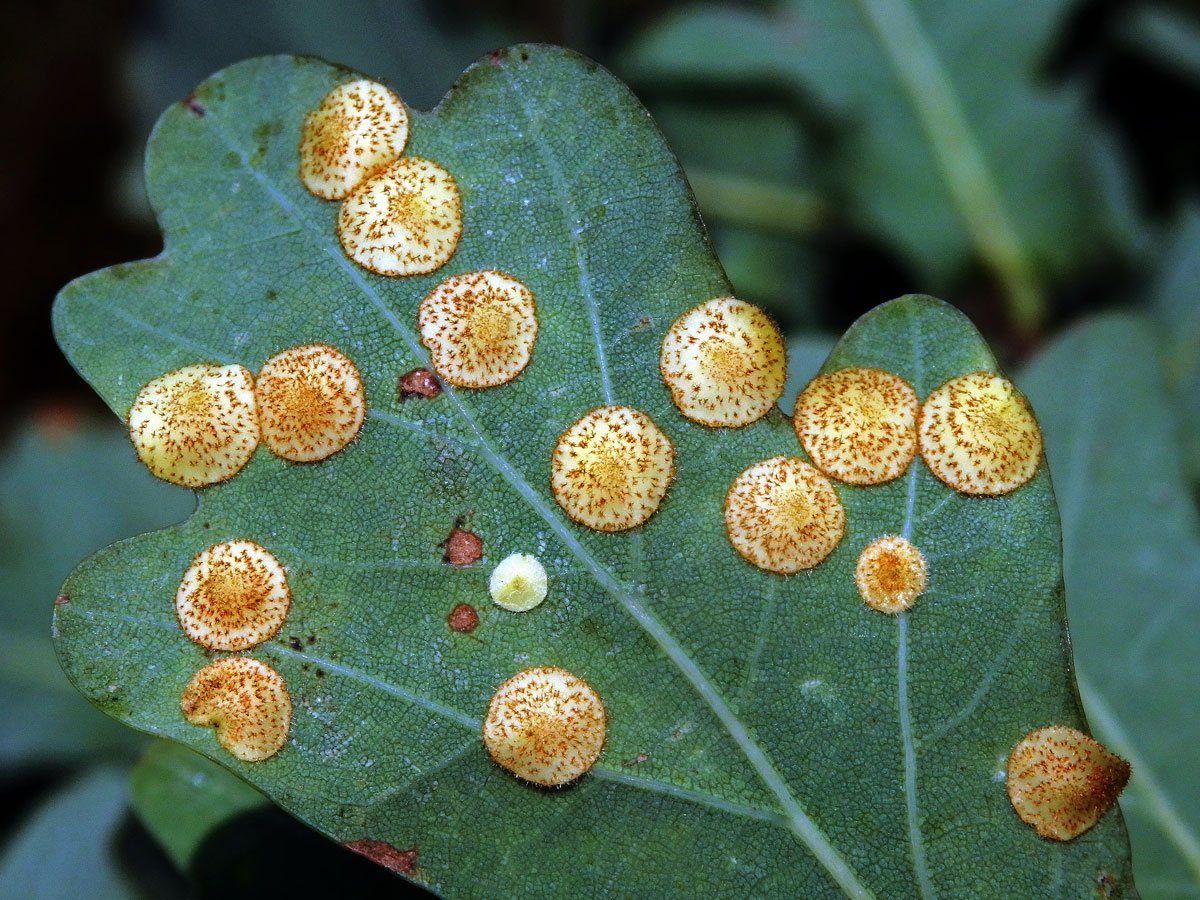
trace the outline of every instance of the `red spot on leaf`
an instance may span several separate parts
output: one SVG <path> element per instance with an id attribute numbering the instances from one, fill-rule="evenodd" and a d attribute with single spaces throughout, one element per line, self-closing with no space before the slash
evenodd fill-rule
<path id="1" fill-rule="evenodd" d="M 182 102 L 192 113 L 198 117 L 202 117 L 206 114 L 206 110 L 203 105 L 199 103 L 193 95 L 188 95 Z"/>
<path id="2" fill-rule="evenodd" d="M 447 623 L 452 630 L 461 633 L 469 633 L 478 625 L 478 615 L 476 611 L 469 603 L 459 603 L 451 612 L 447 618 Z"/>
<path id="3" fill-rule="evenodd" d="M 426 398 L 436 397 L 441 390 L 440 385 L 434 376 L 429 370 L 422 368 L 417 368 L 401 376 L 398 382 L 398 398 L 402 401 L 415 396 Z"/>
<path id="4" fill-rule="evenodd" d="M 69 595 L 65 594 L 58 594 L 55 599 L 55 606 L 62 606 L 69 603 L 70 599 Z"/>
<path id="5" fill-rule="evenodd" d="M 415 861 L 417 854 L 417 848 L 399 850 L 385 842 L 365 838 L 354 842 L 347 842 L 344 846 L 348 849 L 365 857 L 395 873 L 410 876 L 416 873 Z"/>
<path id="6" fill-rule="evenodd" d="M 444 549 L 443 562 L 459 567 L 468 566 L 478 561 L 482 555 L 482 541 L 476 534 L 462 529 L 456 526 L 444 543 Z"/>

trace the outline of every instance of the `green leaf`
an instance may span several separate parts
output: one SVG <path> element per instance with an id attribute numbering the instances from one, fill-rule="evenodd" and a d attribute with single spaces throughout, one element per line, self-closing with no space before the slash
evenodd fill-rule
<path id="1" fill-rule="evenodd" d="M 197 849 L 210 832 L 237 816 L 268 803 L 261 793 L 225 769 L 183 746 L 165 741 L 157 741 L 150 746 L 133 769 L 129 788 L 134 812 L 180 870 L 186 872 Z"/>
<path id="2" fill-rule="evenodd" d="M 1040 69 L 1067 5 L 1065 0 L 989 4 L 931 0 L 791 0 L 763 12 L 727 6 L 699 6 L 675 14 L 644 34 L 627 54 L 624 69 L 641 81 L 719 85 L 780 82 L 816 106 L 845 133 L 824 155 L 834 196 L 849 195 L 859 221 L 906 252 L 936 284 L 946 285 L 975 255 L 990 267 L 1008 290 L 1014 320 L 1029 328 L 1044 315 L 1041 278 L 1102 257 L 1095 252 L 1119 239 L 1109 230 L 1109 192 L 1103 190 L 1089 147 L 1097 131 L 1085 114 L 1077 90 L 1043 87 Z"/>
<path id="3" fill-rule="evenodd" d="M 1160 366 L 1160 345 L 1142 316 L 1108 315 L 1075 328 L 1046 349 L 1030 366 L 1022 381 L 1038 408 L 1062 509 L 1065 571 L 1079 684 L 1088 715 L 1099 739 L 1131 761 L 1134 773 L 1120 804 L 1129 821 L 1139 883 L 1148 898 L 1200 897 L 1200 774 L 1194 764 L 1200 721 L 1189 712 L 1194 706 L 1193 670 L 1200 651 L 1200 524 L 1182 473 L 1175 428 Z"/>
<path id="4" fill-rule="evenodd" d="M 39 765 L 95 754 L 132 755 L 144 742 L 97 713 L 70 687 L 55 658 L 48 625 L 57 590 L 74 565 L 98 546 L 176 521 L 194 508 L 192 496 L 155 480 L 130 456 L 128 436 L 112 423 L 53 423 L 49 418 L 17 428 L 0 462 L 0 710 L 0 766 Z"/>
<path id="5" fill-rule="evenodd" d="M 144 382 L 168 368 L 200 360 L 237 360 L 252 368 L 283 347 L 319 338 L 353 356 L 366 383 L 368 418 L 356 443 L 317 465 L 285 464 L 261 447 L 241 474 L 201 492 L 198 512 L 179 526 L 107 548 L 74 572 L 55 618 L 60 653 L 73 682 L 112 715 L 217 759 L 301 819 L 343 843 L 371 839 L 416 852 L 414 877 L 445 896 L 689 896 L 700 882 L 713 897 L 1047 896 L 1089 891 L 1102 871 L 1132 898 L 1126 840 L 1115 812 L 1073 843 L 1045 842 L 1013 815 L 1003 783 L 1006 754 L 1027 731 L 1049 722 L 1082 724 L 1067 660 L 1056 511 L 1046 471 L 1010 496 L 983 499 L 954 494 L 917 461 L 903 478 L 875 488 L 838 487 L 849 520 L 842 544 L 820 567 L 787 579 L 748 566 L 726 541 L 721 510 L 728 484 L 752 462 L 800 450 L 790 422 L 776 410 L 748 428 L 712 431 L 680 417 L 657 373 L 662 334 L 681 311 L 730 289 L 704 237 L 676 162 L 636 99 L 598 66 L 557 48 L 521 46 L 481 59 L 432 113 L 414 115 L 408 152 L 437 160 L 456 176 L 464 199 L 464 233 L 447 272 L 497 266 L 525 280 L 538 299 L 539 333 L 531 364 L 513 383 L 484 391 L 448 389 L 432 400 L 397 399 L 396 376 L 429 360 L 414 334 L 417 302 L 447 273 L 386 280 L 349 263 L 333 235 L 337 207 L 310 197 L 297 182 L 295 148 L 302 114 L 348 72 L 311 60 L 280 57 L 248 61 L 216 75 L 195 92 L 203 116 L 180 104 L 165 113 L 150 144 L 147 173 L 166 236 L 162 257 L 95 273 L 65 288 L 56 305 L 56 330 L 69 357 L 118 413 Z M 281 672 L 295 705 L 288 744 L 264 763 L 239 763 L 179 714 L 179 691 L 210 657 L 181 633 L 170 604 L 180 575 L 199 548 L 235 537 L 263 542 L 288 565 L 294 603 L 278 636 L 247 652 Z M 674 441 L 678 473 L 659 512 L 632 533 L 596 533 L 572 524 L 548 492 L 549 455 L 560 432 L 585 411 L 613 400 L 645 410 Z M 587 679 L 602 695 L 610 723 L 602 761 L 568 790 L 540 790 L 515 780 L 488 759 L 478 729 L 494 688 L 521 667 L 558 664 Z M 836 347 L 826 366 L 878 365 L 907 377 L 922 396 L 950 376 L 996 365 L 977 333 L 959 313 L 932 298 L 905 297 L 866 315 Z M 861 547 L 883 532 L 907 532 L 932 563 L 931 587 L 910 615 L 883 617 L 859 601 L 851 574 Z M 537 553 L 550 573 L 551 597 L 531 613 L 510 615 L 487 600 L 488 571 L 512 551 Z M 443 565 L 440 545 L 457 521 L 483 539 L 483 560 L 464 569 Z M 473 603 L 481 621 L 471 634 L 452 633 L 444 619 L 459 602 Z"/>
<path id="6" fill-rule="evenodd" d="M 126 811 L 128 769 L 114 767 L 98 767 L 60 791 L 23 824 L 0 858 L 0 896 L 30 900 L 67 900 L 86 897 L 93 900 L 131 900 L 139 895 L 134 886 L 118 867 L 111 847 Z"/>
<path id="7" fill-rule="evenodd" d="M 1179 413 L 1186 471 L 1193 482 L 1200 482 L 1200 206 L 1192 205 L 1184 209 L 1163 249 L 1149 292 L 1149 300 L 1164 336 L 1163 350 L 1166 382 Z"/>

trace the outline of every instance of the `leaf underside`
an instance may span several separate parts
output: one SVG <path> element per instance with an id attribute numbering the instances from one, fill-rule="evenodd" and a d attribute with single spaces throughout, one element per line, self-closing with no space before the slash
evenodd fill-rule
<path id="1" fill-rule="evenodd" d="M 369 416 L 355 444 L 317 465 L 286 464 L 262 448 L 233 480 L 201 491 L 198 511 L 181 525 L 110 546 L 75 571 L 55 619 L 58 649 L 71 679 L 104 710 L 140 729 L 176 739 L 233 769 L 292 813 L 340 842 L 368 838 L 417 851 L 414 878 L 446 896 L 690 896 L 700 882 L 715 896 L 1091 896 L 1102 873 L 1133 897 L 1124 829 L 1115 810 L 1074 843 L 1047 843 L 1014 816 L 1002 780 L 1008 749 L 1030 729 L 1052 722 L 1083 726 L 1068 666 L 1057 515 L 1047 471 L 1008 497 L 968 498 L 943 487 L 919 460 L 887 486 L 836 487 L 848 514 L 845 539 L 819 567 L 788 579 L 751 568 L 728 545 L 721 516 L 724 491 L 744 467 L 774 454 L 802 455 L 790 423 L 778 410 L 743 430 L 710 430 L 682 418 L 657 374 L 658 347 L 669 324 L 689 306 L 732 291 L 704 235 L 679 166 L 635 98 L 604 70 L 562 49 L 528 46 L 493 53 L 468 70 L 434 112 L 414 114 L 408 154 L 434 159 L 455 175 L 463 195 L 464 234 L 445 269 L 416 278 L 380 279 L 346 260 L 333 233 L 337 206 L 308 196 L 294 174 L 302 114 L 350 73 L 310 58 L 253 59 L 218 74 L 163 116 L 148 148 L 148 185 L 166 237 L 162 256 L 96 273 L 67 286 L 56 305 L 56 328 L 67 355 L 119 415 L 142 383 L 168 369 L 197 361 L 239 362 L 253 370 L 280 348 L 320 339 L 353 357 L 365 379 Z M 171 602 L 179 577 L 197 550 L 234 537 L 260 541 L 288 566 L 294 603 L 279 635 L 247 652 L 281 672 L 295 704 L 289 743 L 270 761 L 241 764 L 179 714 L 179 691 L 209 656 L 178 629 Z M 415 334 L 417 303 L 444 276 L 487 266 L 514 273 L 537 297 L 540 330 L 530 366 L 511 384 L 483 391 L 447 390 L 434 399 L 397 400 L 397 376 L 429 361 Z M 633 533 L 599 534 L 572 524 L 548 493 L 549 456 L 559 432 L 587 410 L 612 401 L 646 410 L 675 443 L 677 475 L 659 512 Z M 478 726 L 496 685 L 521 667 L 558 664 L 587 679 L 602 696 L 610 719 L 605 753 L 592 772 L 565 790 L 524 785 L 489 761 Z M 864 316 L 837 346 L 824 366 L 876 365 L 905 376 L 923 396 L 950 376 L 996 365 L 964 317 L 932 298 L 905 297 Z M 860 549 L 882 533 L 906 533 L 930 560 L 930 586 L 910 614 L 888 618 L 858 600 L 851 572 Z M 548 601 L 520 616 L 491 605 L 485 584 L 492 565 L 514 551 L 537 553 L 551 577 Z M 440 546 L 456 523 L 483 538 L 483 560 L 463 569 L 444 565 Z M 459 602 L 474 604 L 481 623 L 470 635 L 451 632 L 444 619 Z"/>

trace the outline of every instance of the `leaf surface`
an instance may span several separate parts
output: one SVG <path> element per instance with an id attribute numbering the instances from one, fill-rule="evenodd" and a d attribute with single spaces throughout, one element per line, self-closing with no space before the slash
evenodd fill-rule
<path id="1" fill-rule="evenodd" d="M 777 410 L 742 430 L 708 430 L 679 416 L 657 371 L 664 331 L 684 309 L 731 290 L 702 232 L 678 165 L 636 99 L 604 70 L 564 50 L 526 45 L 491 55 L 469 69 L 434 112 L 414 114 L 408 153 L 434 159 L 456 175 L 464 201 L 464 235 L 445 270 L 412 278 L 378 279 L 346 260 L 333 233 L 337 207 L 309 197 L 297 181 L 295 148 L 302 114 L 349 73 L 316 61 L 281 57 L 252 60 L 220 73 L 163 116 L 150 145 L 146 171 L 167 244 L 162 257 L 95 273 L 65 288 L 56 307 L 57 334 L 72 360 L 119 415 L 150 377 L 192 361 L 235 361 L 254 369 L 279 349 L 313 339 L 333 343 L 357 361 L 366 385 L 368 420 L 354 445 L 316 465 L 286 464 L 261 448 L 236 478 L 201 491 L 198 511 L 184 524 L 105 549 L 74 573 L 55 619 L 61 658 L 76 685 L 111 714 L 219 760 L 303 820 L 343 843 L 369 839 L 416 852 L 412 877 L 446 896 L 691 895 L 701 881 L 714 897 L 1086 896 L 1102 871 L 1133 897 L 1123 828 L 1115 812 L 1070 845 L 1042 841 L 1009 808 L 1003 782 L 1006 753 L 1028 730 L 1050 722 L 1082 724 L 1068 669 L 1056 509 L 1046 471 L 1010 496 L 982 499 L 953 494 L 918 461 L 896 482 L 872 488 L 837 487 L 848 516 L 846 538 L 821 566 L 787 579 L 749 567 L 727 543 L 720 509 L 729 484 L 747 465 L 776 454 L 801 454 L 790 422 Z M 209 656 L 180 632 L 170 603 L 180 576 L 197 550 L 234 537 L 260 541 L 288 566 L 294 603 L 277 637 L 246 652 L 280 671 L 295 703 L 289 741 L 274 758 L 239 764 L 179 714 L 179 691 Z M 429 361 L 415 336 L 416 305 L 442 276 L 481 267 L 498 267 L 524 280 L 538 300 L 539 334 L 530 366 L 511 384 L 482 391 L 447 389 L 434 399 L 397 399 L 397 376 Z M 571 523 L 548 492 L 549 456 L 560 431 L 589 409 L 614 401 L 644 409 L 675 443 L 677 475 L 660 510 L 631 533 L 594 533 Z M 569 789 L 541 790 L 519 782 L 489 761 L 478 732 L 494 687 L 529 665 L 560 665 L 590 681 L 604 700 L 610 725 L 601 762 Z M 835 348 L 825 366 L 878 365 L 907 377 L 922 397 L 950 376 L 996 365 L 977 333 L 959 313 L 932 298 L 905 297 L 864 316 Z M 931 562 L 930 588 L 909 615 L 883 617 L 859 601 L 851 575 L 859 550 L 881 533 L 907 533 Z M 536 553 L 550 574 L 550 598 L 519 616 L 490 604 L 486 583 L 492 565 L 515 551 Z M 440 545 L 457 524 L 483 538 L 483 560 L 462 569 L 445 565 Z M 480 625 L 468 635 L 450 631 L 445 618 L 462 601 L 477 608 Z"/>

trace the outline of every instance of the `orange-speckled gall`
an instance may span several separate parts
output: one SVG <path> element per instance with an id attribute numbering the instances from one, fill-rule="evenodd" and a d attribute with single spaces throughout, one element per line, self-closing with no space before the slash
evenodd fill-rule
<path id="1" fill-rule="evenodd" d="M 236 758 L 249 762 L 258 762 L 273 756 L 285 744 L 290 728 L 292 705 L 282 677 L 268 665 L 249 657 L 228 657 L 215 660 L 196 672 L 182 693 L 180 707 L 186 719 L 193 724 L 214 727 L 218 742 Z"/>
<path id="2" fill-rule="evenodd" d="M 1112 804 L 1128 782 L 1130 771 L 1129 764 L 1106 749 L 1091 737 L 1069 726 L 1053 725 L 1030 732 L 1010 752 L 1007 773 L 1007 791 L 1013 807 L 1019 817 L 1044 837 L 1064 841 L 1073 839 L 1092 827 Z"/>
<path id="3" fill-rule="evenodd" d="M 900 536 L 885 535 L 869 543 L 860 554 L 855 571 L 855 581 L 861 598 L 874 609 L 889 614 L 907 610 L 926 587 L 927 568 L 924 556 L 911 542 Z"/>
<path id="4" fill-rule="evenodd" d="M 176 592 L 175 603 L 177 615 L 182 628 L 189 638 L 210 649 L 233 651 L 246 649 L 272 637 L 285 621 L 290 605 L 290 592 L 284 569 L 273 554 L 252 540 L 234 540 L 216 544 L 197 554 L 183 576 Z"/>
<path id="5" fill-rule="evenodd" d="M 584 774 L 598 759 L 605 740 L 606 716 L 600 697 L 588 683 L 558 666 L 524 669 L 500 685 L 491 700 L 483 726 L 483 739 L 488 752 L 497 763 L 524 780 L 544 786 L 554 786 L 569 783 Z"/>
<path id="6" fill-rule="evenodd" d="M 779 330 L 766 314 L 756 307 L 733 297 L 720 297 L 708 301 L 686 312 L 676 319 L 664 337 L 660 358 L 660 373 L 676 405 L 687 418 L 708 426 L 739 427 L 760 419 L 775 404 L 782 392 L 786 375 L 786 352 Z"/>
<path id="7" fill-rule="evenodd" d="M 396 159 L 402 153 L 408 138 L 408 114 L 400 98 L 384 85 L 370 80 L 362 79 L 337 86 L 324 96 L 317 108 L 306 115 L 299 144 L 299 176 L 306 189 L 319 198 L 337 200 L 345 198 L 369 177 Z"/>
<path id="8" fill-rule="evenodd" d="M 793 421 L 797 435 L 816 467 L 829 476 L 848 483 L 870 485 L 888 482 L 903 473 L 916 453 L 918 403 L 914 388 L 897 375 L 873 367 L 849 367 L 816 376 L 796 398 Z"/>
<path id="9" fill-rule="evenodd" d="M 453 276 L 442 281 L 420 303 L 418 318 L 421 340 L 431 353 L 433 367 L 442 378 L 454 385 L 471 388 L 486 388 L 506 383 L 516 377 L 529 362 L 538 329 L 534 297 L 525 285 L 510 275 L 496 270 L 483 270 Z"/>
<path id="10" fill-rule="evenodd" d="M 357 435 L 364 419 L 366 405 L 362 380 L 355 364 L 338 350 L 325 344 L 313 343 L 290 348 L 271 357 L 260 370 L 256 385 L 256 390 L 263 442 L 276 455 L 295 462 L 319 461 L 345 448 Z"/>
<path id="11" fill-rule="evenodd" d="M 590 528 L 601 531 L 619 531 L 635 527 L 646 521 L 659 507 L 674 473 L 674 449 L 668 438 L 644 412 L 625 406 L 606 406 L 592 410 L 566 429 L 559 438 L 552 456 L 551 488 L 557 501 L 573 520 Z"/>

